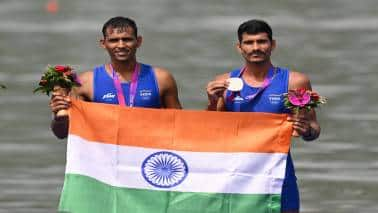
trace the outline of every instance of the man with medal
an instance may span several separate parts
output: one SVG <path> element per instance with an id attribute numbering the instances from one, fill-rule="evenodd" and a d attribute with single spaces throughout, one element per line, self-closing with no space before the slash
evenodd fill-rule
<path id="1" fill-rule="evenodd" d="M 289 114 L 288 120 L 293 122 L 293 130 L 299 134 L 304 140 L 309 141 L 315 140 L 320 135 L 320 127 L 317 121 L 315 112 L 313 109 L 303 114 L 293 114 L 284 106 L 283 95 L 293 89 L 303 88 L 307 90 L 311 90 L 311 85 L 307 76 L 303 73 L 292 71 L 286 68 L 274 66 L 271 61 L 271 54 L 276 46 L 276 42 L 272 37 L 272 31 L 270 26 L 265 22 L 261 20 L 249 20 L 240 25 L 238 29 L 238 41 L 236 48 L 245 60 L 245 65 L 228 73 L 217 76 L 214 80 L 208 83 L 207 87 L 207 91 L 209 103 L 207 109 L 213 111 L 252 112 L 285 113 Z M 285 178 L 281 198 L 281 211 L 287 213 L 299 212 L 299 194 L 296 180 L 294 167 L 291 156 L 289 151 L 287 162 Z"/>
<path id="2" fill-rule="evenodd" d="M 102 28 L 103 37 L 100 41 L 100 46 L 107 51 L 110 57 L 110 63 L 98 66 L 91 70 L 83 73 L 78 77 L 82 86 L 73 88 L 69 96 L 58 92 L 52 93 L 52 97 L 50 102 L 50 106 L 53 116 L 51 127 L 54 134 L 59 138 L 63 138 L 67 137 L 68 133 L 69 120 L 67 115 L 63 116 L 57 116 L 57 113 L 62 110 L 67 110 L 70 106 L 70 98 L 75 97 L 84 100 L 93 102 L 113 104 L 118 104 L 122 106 L 156 108 L 176 108 L 181 109 L 181 105 L 178 97 L 177 85 L 173 77 L 167 70 L 140 63 L 136 59 L 136 52 L 142 43 L 142 37 L 138 35 L 136 23 L 132 19 L 124 17 L 114 17 L 107 21 Z"/>

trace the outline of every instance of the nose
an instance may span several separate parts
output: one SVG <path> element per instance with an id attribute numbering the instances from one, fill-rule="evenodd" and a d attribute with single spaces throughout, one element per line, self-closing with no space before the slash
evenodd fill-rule
<path id="1" fill-rule="evenodd" d="M 120 38 L 117 44 L 118 47 L 124 47 L 126 44 L 126 42 L 121 39 Z"/>
<path id="2" fill-rule="evenodd" d="M 258 50 L 259 48 L 259 46 L 257 42 L 254 42 L 252 45 L 252 49 L 254 50 Z"/>

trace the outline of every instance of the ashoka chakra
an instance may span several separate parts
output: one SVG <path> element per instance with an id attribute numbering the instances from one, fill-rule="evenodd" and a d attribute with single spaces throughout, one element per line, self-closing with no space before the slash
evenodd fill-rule
<path id="1" fill-rule="evenodd" d="M 157 152 L 152 154 L 146 158 L 142 164 L 142 174 L 145 180 L 150 184 L 156 187 L 163 188 L 168 188 L 173 187 L 181 183 L 186 177 L 188 173 L 188 167 L 184 159 L 178 155 L 174 153 L 165 151 L 160 151 L 162 152 Z"/>

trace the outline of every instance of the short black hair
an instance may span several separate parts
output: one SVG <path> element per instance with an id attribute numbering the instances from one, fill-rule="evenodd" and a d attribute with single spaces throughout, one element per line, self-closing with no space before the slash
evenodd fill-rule
<path id="1" fill-rule="evenodd" d="M 267 33 L 270 40 L 272 41 L 272 30 L 270 26 L 265 21 L 256 19 L 252 19 L 245 22 L 240 25 L 237 32 L 239 41 L 240 42 L 242 41 L 242 37 L 243 33 L 251 34 L 252 35 L 260 33 Z"/>
<path id="2" fill-rule="evenodd" d="M 137 26 L 134 20 L 130 18 L 126 17 L 118 16 L 110 19 L 103 25 L 102 32 L 105 39 L 106 35 L 106 32 L 107 28 L 111 27 L 112 28 L 126 28 L 131 27 L 134 31 L 134 36 L 136 37 L 138 36 L 138 32 Z"/>

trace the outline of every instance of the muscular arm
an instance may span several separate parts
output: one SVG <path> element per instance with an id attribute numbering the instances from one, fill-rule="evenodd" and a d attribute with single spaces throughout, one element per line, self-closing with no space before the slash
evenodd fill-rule
<path id="1" fill-rule="evenodd" d="M 182 107 L 178 97 L 178 91 L 176 82 L 172 75 L 170 74 L 167 70 L 159 68 L 154 68 L 159 88 L 160 99 L 162 104 L 163 109 L 164 108 L 172 108 L 181 109 Z"/>
<path id="2" fill-rule="evenodd" d="M 316 139 L 319 137 L 320 133 L 320 126 L 316 118 L 316 113 L 314 109 L 311 109 L 310 111 L 306 113 L 303 117 L 293 115 L 289 116 L 289 121 L 293 121 L 293 128 L 301 135 L 303 139 L 307 141 L 311 141 Z M 312 90 L 310 80 L 305 74 L 297 72 L 290 72 L 289 81 L 289 90 L 294 89 L 300 88 L 304 88 L 308 90 Z"/>
<path id="3" fill-rule="evenodd" d="M 68 109 L 71 103 L 71 99 L 74 98 L 83 100 L 92 101 L 93 93 L 92 89 L 93 87 L 93 73 L 90 71 L 84 73 L 79 76 L 82 85 L 81 87 L 73 88 L 68 96 L 55 92 L 52 95 L 50 103 L 50 107 L 53 114 L 51 124 L 50 126 L 53 133 L 57 138 L 62 139 L 66 138 L 68 136 L 69 120 L 69 116 L 56 116 L 57 112 L 62 109 Z"/>

